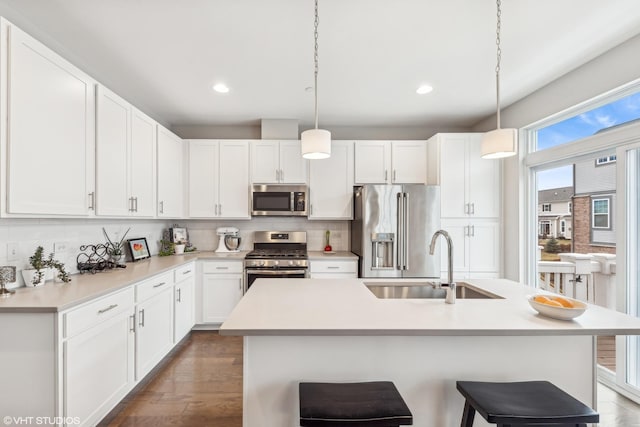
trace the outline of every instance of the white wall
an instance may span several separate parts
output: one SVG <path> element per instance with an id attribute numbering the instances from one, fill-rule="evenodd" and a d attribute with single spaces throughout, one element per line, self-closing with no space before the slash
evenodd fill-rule
<path id="1" fill-rule="evenodd" d="M 640 36 L 636 36 L 580 67 L 570 72 L 525 98 L 503 109 L 501 116 L 502 126 L 520 128 L 539 121 L 634 81 L 640 79 Z M 510 236 L 504 239 L 504 273 L 506 278 L 517 280 L 524 280 L 524 257 L 522 245 L 522 239 L 525 232 L 525 215 L 526 203 L 522 200 L 524 193 L 522 160 L 524 147 L 520 146 L 520 156 L 503 160 L 503 200 L 504 236 Z M 489 117 L 473 127 L 474 131 L 486 131 L 495 128 L 495 117 Z"/>
<path id="2" fill-rule="evenodd" d="M 163 230 L 170 225 L 164 221 L 154 220 L 138 220 L 58 219 L 0 219 L 0 265 L 9 265 L 16 266 L 18 271 L 18 281 L 9 287 L 23 286 L 20 270 L 28 266 L 29 258 L 38 246 L 43 246 L 46 257 L 54 250 L 54 244 L 60 243 L 65 245 L 67 249 L 64 253 L 56 253 L 55 258 L 64 263 L 67 271 L 71 273 L 77 273 L 76 258 L 80 252 L 79 247 L 85 244 L 92 244 L 105 243 L 102 227 L 106 229 L 111 239 L 120 239 L 129 227 L 132 227 L 125 239 L 140 237 L 146 237 L 152 255 L 157 254 Z M 17 248 L 17 256 L 8 255 L 8 246 L 14 244 Z"/>

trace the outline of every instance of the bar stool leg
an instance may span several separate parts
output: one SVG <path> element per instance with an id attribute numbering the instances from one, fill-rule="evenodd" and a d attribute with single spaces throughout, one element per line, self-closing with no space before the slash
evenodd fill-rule
<path id="1" fill-rule="evenodd" d="M 471 406 L 467 400 L 465 400 L 465 404 L 463 414 L 461 425 L 461 427 L 472 427 L 473 425 L 475 413 L 475 409 Z"/>

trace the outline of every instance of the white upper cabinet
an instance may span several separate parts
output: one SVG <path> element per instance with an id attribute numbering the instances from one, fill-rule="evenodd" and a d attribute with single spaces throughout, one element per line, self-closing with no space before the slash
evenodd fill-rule
<path id="1" fill-rule="evenodd" d="M 249 145 L 248 141 L 232 140 L 190 140 L 189 145 L 188 167 L 189 177 L 188 187 L 189 203 L 189 218 L 212 218 L 249 219 Z"/>
<path id="2" fill-rule="evenodd" d="M 96 214 L 102 216 L 140 216 L 153 217 L 155 213 L 154 208 L 155 168 L 155 122 L 147 116 L 137 110 L 124 100 L 102 86 L 98 86 L 96 93 Z"/>
<path id="3" fill-rule="evenodd" d="M 354 149 L 354 141 L 332 141 L 332 149 L 331 156 L 327 159 L 309 161 L 309 192 L 310 196 L 309 219 L 353 219 L 353 191 L 354 173 L 353 169 Z"/>
<path id="4" fill-rule="evenodd" d="M 425 184 L 427 179 L 427 146 L 425 141 L 355 141 L 355 184 L 403 184 L 414 183 Z"/>
<path id="5" fill-rule="evenodd" d="M 1 96 L 3 129 L 7 125 L 6 139 L 2 141 L 3 169 L 7 174 L 0 203 L 6 203 L 1 213 L 17 216 L 24 215 L 56 215 L 85 216 L 92 215 L 94 187 L 94 80 L 36 40 L 3 19 L 0 25 L 2 44 L 2 82 L 3 90 Z"/>
<path id="6" fill-rule="evenodd" d="M 161 126 L 157 124 L 157 217 L 180 218 L 183 216 L 183 195 L 184 191 L 183 184 L 183 146 L 182 139 Z"/>
<path id="7" fill-rule="evenodd" d="M 300 141 L 295 140 L 287 141 L 255 140 L 251 142 L 251 181 L 254 183 L 298 183 L 303 184 L 307 182 L 307 161 L 302 158 Z"/>
<path id="8" fill-rule="evenodd" d="M 464 134 L 437 134 L 429 140 L 429 157 L 431 164 L 429 168 L 429 183 L 440 185 L 442 189 L 442 199 L 441 203 L 442 217 L 495 218 L 500 217 L 500 161 L 480 158 L 480 146 L 482 134 L 468 133 Z"/>

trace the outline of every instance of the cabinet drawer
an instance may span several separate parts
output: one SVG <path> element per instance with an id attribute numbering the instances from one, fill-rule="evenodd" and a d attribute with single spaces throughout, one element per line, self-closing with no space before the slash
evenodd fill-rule
<path id="1" fill-rule="evenodd" d="M 174 279 L 175 283 L 185 280 L 194 276 L 195 272 L 195 263 L 189 263 L 189 264 L 179 267 L 174 270 Z"/>
<path id="2" fill-rule="evenodd" d="M 134 303 L 134 289 L 130 287 L 122 291 L 100 298 L 81 307 L 70 311 L 64 314 L 64 332 L 65 338 L 75 335 L 115 316 L 123 312 L 132 310 Z"/>
<path id="3" fill-rule="evenodd" d="M 202 273 L 219 273 L 223 274 L 232 273 L 243 273 L 243 261 L 226 261 L 214 262 L 208 261 L 203 263 L 202 268 Z"/>
<path id="4" fill-rule="evenodd" d="M 141 282 L 136 285 L 136 302 L 141 302 L 161 292 L 167 288 L 173 285 L 173 271 L 170 271 Z"/>
<path id="5" fill-rule="evenodd" d="M 353 261 L 312 261 L 310 265 L 310 271 L 313 273 L 357 273 L 357 262 Z"/>

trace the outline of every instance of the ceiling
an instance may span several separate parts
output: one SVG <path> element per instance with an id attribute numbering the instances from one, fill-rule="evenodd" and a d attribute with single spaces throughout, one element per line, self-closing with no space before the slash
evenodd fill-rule
<path id="1" fill-rule="evenodd" d="M 313 124 L 313 91 L 304 89 L 313 86 L 313 0 L 0 0 L 0 13 L 53 48 L 120 95 L 166 125 L 255 125 L 263 118 L 298 119 L 302 128 Z M 495 111 L 495 39 L 496 9 L 495 0 L 320 0 L 319 57 L 319 105 L 320 127 L 343 126 L 471 126 Z M 640 0 L 504 0 L 502 6 L 502 90 L 503 106 L 509 105 L 640 32 Z M 217 94 L 210 86 L 222 81 L 232 89 L 228 94 Z M 420 96 L 414 92 L 422 82 L 434 86 L 434 92 Z"/>

